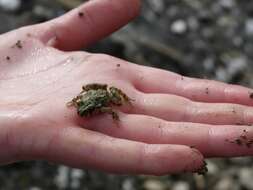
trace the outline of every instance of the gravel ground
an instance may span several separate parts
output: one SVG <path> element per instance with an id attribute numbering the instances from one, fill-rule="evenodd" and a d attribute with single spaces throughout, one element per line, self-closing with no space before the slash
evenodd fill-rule
<path id="1" fill-rule="evenodd" d="M 132 23 L 108 38 L 91 47 L 87 51 L 107 53 L 139 64 L 162 68 L 189 76 L 214 79 L 230 83 L 235 83 L 253 87 L 252 73 L 253 67 L 252 61 L 253 57 L 253 2 L 249 0 L 156 0 L 145 0 L 141 16 Z M 188 174 L 159 177 L 147 176 L 121 176 L 105 174 L 100 172 L 75 169 L 39 161 L 33 162 L 20 163 L 2 167 L 0 171 L 0 190 L 36 190 L 49 189 L 70 190 L 74 189 L 79 190 L 119 189 L 126 190 L 200 190 L 204 189 L 225 190 L 253 190 L 253 158 L 235 158 L 233 159 L 212 159 L 208 160 L 209 173 L 205 176 L 201 176 Z M 60 15 L 79 4 L 80 0 L 60 0 L 56 1 L 44 0 L 0 0 L 0 33 L 25 25 L 45 21 Z"/>

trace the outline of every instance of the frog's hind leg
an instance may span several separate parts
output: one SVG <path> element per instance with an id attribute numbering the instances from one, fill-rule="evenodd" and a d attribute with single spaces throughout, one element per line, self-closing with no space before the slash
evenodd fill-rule
<path id="1" fill-rule="evenodd" d="M 91 83 L 93 84 L 89 84 L 85 85 L 82 87 L 83 91 L 94 90 L 102 89 L 103 90 L 107 90 L 107 84 Z"/>
<path id="2" fill-rule="evenodd" d="M 119 116 L 118 115 L 112 108 L 108 107 L 103 107 L 100 109 L 101 113 L 106 113 L 111 114 L 113 120 L 115 121 L 119 121 Z"/>
<path id="3" fill-rule="evenodd" d="M 132 99 L 131 99 L 121 90 L 115 87 L 111 87 L 110 86 L 109 91 L 111 95 L 112 102 L 116 105 L 121 106 L 124 102 L 127 103 L 131 104 Z"/>

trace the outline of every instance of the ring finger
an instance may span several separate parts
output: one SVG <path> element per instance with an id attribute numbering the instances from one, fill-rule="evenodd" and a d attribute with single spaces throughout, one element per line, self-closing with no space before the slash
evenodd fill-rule
<path id="1" fill-rule="evenodd" d="M 224 125 L 231 125 L 229 124 L 238 125 L 249 125 L 253 123 L 253 108 L 251 107 L 237 104 L 225 103 L 211 103 L 195 102 L 186 98 L 180 96 L 168 94 L 148 94 L 137 91 L 133 94 L 135 94 L 134 101 L 132 101 L 132 106 L 130 112 L 136 114 L 141 114 L 153 116 L 169 121 L 180 121 L 187 122 L 200 123 Z"/>
<path id="2" fill-rule="evenodd" d="M 80 123 L 80 125 L 88 129 L 98 131 L 114 137 L 154 144 L 176 144 L 192 146 L 198 149 L 206 156 L 240 156 L 253 154 L 253 131 L 252 127 L 246 126 L 225 125 L 221 125 L 218 127 L 213 125 L 179 122 L 170 122 L 153 117 L 142 115 L 127 114 L 121 113 L 119 121 L 113 125 L 110 116 L 100 116 L 95 119 L 92 118 L 84 123 Z"/>

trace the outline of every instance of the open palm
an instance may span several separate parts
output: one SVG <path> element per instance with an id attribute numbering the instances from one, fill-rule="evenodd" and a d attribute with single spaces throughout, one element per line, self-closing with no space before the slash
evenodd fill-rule
<path id="1" fill-rule="evenodd" d="M 185 171 L 196 171 L 203 167 L 203 157 L 252 155 L 253 151 L 251 147 L 253 133 L 249 124 L 253 123 L 253 101 L 251 97 L 251 90 L 240 86 L 229 85 L 213 81 L 194 79 L 181 76 L 177 74 L 152 68 L 135 65 L 106 55 L 64 51 L 77 49 L 81 46 L 89 44 L 99 39 L 113 31 L 135 16 L 138 11 L 139 4 L 137 0 L 112 1 L 102 0 L 94 0 L 55 20 L 42 24 L 22 28 L 0 36 L 0 50 L 1 54 L 0 71 L 0 149 L 0 160 L 2 164 L 21 160 L 42 159 L 81 168 L 95 168 L 112 172 L 127 173 L 164 174 Z M 80 118 L 74 108 L 67 108 L 66 103 L 79 93 L 82 86 L 90 83 L 100 83 L 121 88 L 132 100 L 132 106 L 126 106 L 117 110 L 120 119 L 116 124 L 108 113 L 89 118 Z M 113 15 L 118 15 L 116 20 Z"/>

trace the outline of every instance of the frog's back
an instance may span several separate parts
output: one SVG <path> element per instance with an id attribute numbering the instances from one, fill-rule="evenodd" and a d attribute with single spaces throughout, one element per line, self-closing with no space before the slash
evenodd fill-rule
<path id="1" fill-rule="evenodd" d="M 82 104 L 81 106 L 82 112 L 89 114 L 92 113 L 98 109 L 108 106 L 110 102 L 109 96 L 107 91 L 103 90 L 88 90 L 82 97 Z"/>

